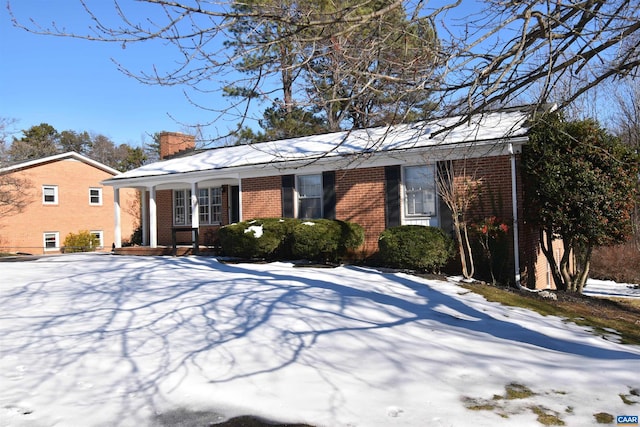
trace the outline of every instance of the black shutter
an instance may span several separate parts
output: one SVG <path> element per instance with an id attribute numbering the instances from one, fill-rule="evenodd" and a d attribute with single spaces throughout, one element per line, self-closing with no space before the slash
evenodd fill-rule
<path id="1" fill-rule="evenodd" d="M 240 199 L 239 186 L 229 186 L 230 192 L 230 217 L 229 219 L 230 223 L 236 223 L 240 221 Z"/>
<path id="2" fill-rule="evenodd" d="M 438 203 L 438 217 L 441 230 L 442 229 L 453 237 L 454 232 L 453 219 L 452 213 L 449 207 L 444 200 L 439 190 L 439 185 L 438 183 L 440 179 L 444 180 L 448 180 L 452 177 L 446 169 L 452 167 L 451 161 L 439 161 L 436 165 L 436 195 Z M 451 185 L 448 181 L 446 184 Z"/>
<path id="3" fill-rule="evenodd" d="M 323 195 L 323 217 L 327 219 L 336 219 L 336 203 L 335 180 L 335 171 L 328 171 L 322 173 Z"/>
<path id="4" fill-rule="evenodd" d="M 401 222 L 400 215 L 400 196 L 401 166 L 387 166 L 385 169 L 385 220 L 386 228 L 397 226 L 399 226 Z"/>
<path id="5" fill-rule="evenodd" d="M 293 218 L 295 214 L 294 203 L 295 176 L 296 175 L 284 175 L 281 177 L 282 189 L 282 216 L 286 218 Z"/>

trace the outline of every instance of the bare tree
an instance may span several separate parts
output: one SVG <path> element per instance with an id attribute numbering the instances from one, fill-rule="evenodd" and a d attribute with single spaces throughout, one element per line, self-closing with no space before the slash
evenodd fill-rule
<path id="1" fill-rule="evenodd" d="M 453 226 L 461 262 L 462 273 L 465 279 L 471 279 L 475 271 L 473 256 L 469 235 L 469 228 L 467 222 L 467 216 L 471 205 L 478 195 L 478 191 L 482 184 L 482 179 L 475 178 L 473 174 L 467 175 L 466 160 L 460 160 L 462 166 L 457 171 L 452 162 L 440 162 L 438 167 L 437 182 L 438 193 L 451 212 L 452 216 Z"/>
<path id="2" fill-rule="evenodd" d="M 31 182 L 26 179 L 18 177 L 14 175 L 4 173 L 0 171 L 0 216 L 7 216 L 22 212 L 23 209 L 28 205 L 30 197 L 29 191 L 32 186 Z"/>
<path id="3" fill-rule="evenodd" d="M 15 125 L 16 121 L 15 119 L 11 119 L 0 117 L 0 167 L 6 163 L 7 159 L 7 142 L 10 133 L 10 129 Z"/>
<path id="4" fill-rule="evenodd" d="M 421 22 L 432 22 L 440 43 L 434 45 L 430 65 L 433 71 L 417 79 L 397 71 L 397 67 L 360 66 L 340 68 L 340 72 L 351 69 L 361 86 L 353 92 L 328 91 L 316 98 L 309 96 L 306 102 L 338 103 L 359 105 L 362 93 L 374 89 L 379 82 L 393 83 L 397 103 L 420 99 L 416 95 L 428 88 L 434 103 L 445 113 L 473 114 L 523 98 L 532 103 L 548 103 L 558 83 L 572 75 L 572 90 L 558 107 L 565 108 L 580 96 L 607 81 L 625 76 L 636 77 L 640 63 L 640 43 L 633 43 L 640 33 L 640 4 L 635 0 L 568 0 L 544 1 L 486 0 L 471 8 L 460 1 L 436 3 L 413 0 L 361 0 L 342 2 L 328 10 L 322 7 L 308 8 L 308 2 L 256 1 L 242 3 L 218 1 L 142 0 L 134 3 L 113 0 L 115 16 L 99 16 L 85 0 L 78 0 L 87 15 L 87 26 L 68 30 L 64 18 L 47 27 L 29 20 L 21 2 L 11 2 L 10 9 L 15 25 L 35 33 L 119 43 L 126 46 L 132 43 L 159 41 L 175 48 L 176 68 L 160 69 L 150 65 L 149 72 L 133 73 L 123 64 L 118 65 L 124 72 L 147 84 L 182 85 L 191 90 L 187 95 L 230 87 L 224 80 L 230 70 L 238 70 L 251 52 L 264 58 L 264 52 L 286 51 L 295 60 L 275 62 L 255 69 L 244 81 L 233 83 L 261 95 L 274 93 L 274 83 L 280 93 L 275 98 L 296 94 L 279 81 L 282 76 L 293 77 L 308 71 L 311 63 L 325 58 L 334 41 L 357 47 L 346 35 L 368 34 L 364 29 L 374 21 L 402 12 L 408 24 L 394 42 L 418 34 L 410 30 Z M 259 28 L 278 28 L 268 38 L 252 37 L 243 49 L 223 43 L 230 39 L 240 20 L 244 31 L 259 34 Z M 244 119 L 249 111 L 236 104 L 225 108 L 209 108 L 220 114 L 236 113 Z M 369 60 L 376 49 L 368 46 L 361 56 L 349 55 L 350 61 Z M 366 116 L 380 112 L 360 108 L 357 122 L 370 123 Z M 399 58 L 408 66 L 409 57 Z M 316 45 L 317 49 L 302 48 Z"/>
<path id="5" fill-rule="evenodd" d="M 616 115 L 614 123 L 614 129 L 618 136 L 626 143 L 640 150 L 640 82 L 632 80 L 625 80 L 622 84 L 618 85 L 615 93 L 616 109 Z"/>
<path id="6" fill-rule="evenodd" d="M 614 124 L 614 130 L 621 140 L 635 148 L 636 152 L 640 152 L 640 86 L 637 81 L 626 79 L 623 85 L 619 85 L 615 94 L 615 98 L 617 106 Z M 637 249 L 640 250 L 640 179 L 637 186 L 637 197 L 633 214 L 634 218 L 634 241 Z"/>
<path id="7" fill-rule="evenodd" d="M 5 144 L 9 133 L 9 129 L 15 122 L 15 120 L 0 117 L 0 216 L 6 216 L 21 212 L 29 202 L 30 196 L 29 192 L 32 185 L 29 180 L 20 177 L 13 172 L 6 169 Z"/>

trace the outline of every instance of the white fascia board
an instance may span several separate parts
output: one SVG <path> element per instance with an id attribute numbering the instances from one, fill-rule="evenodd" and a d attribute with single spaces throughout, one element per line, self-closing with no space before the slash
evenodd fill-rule
<path id="1" fill-rule="evenodd" d="M 160 189 L 179 188 L 185 185 L 189 185 L 193 183 L 199 183 L 207 181 L 211 184 L 215 181 L 219 185 L 237 183 L 240 178 L 237 172 L 228 170 L 206 170 L 204 171 L 196 171 L 192 172 L 155 175 L 140 177 L 119 179 L 116 177 L 102 181 L 102 185 L 112 186 L 115 188 L 147 188 L 156 187 Z"/>
<path id="2" fill-rule="evenodd" d="M 120 174 L 121 172 L 106 165 L 75 152 L 71 150 L 71 152 L 62 153 L 42 158 L 32 160 L 10 166 L 0 169 L 0 173 L 4 173 L 36 166 L 41 164 L 64 160 L 67 159 L 72 159 L 83 162 L 87 164 L 111 174 L 115 176 Z"/>

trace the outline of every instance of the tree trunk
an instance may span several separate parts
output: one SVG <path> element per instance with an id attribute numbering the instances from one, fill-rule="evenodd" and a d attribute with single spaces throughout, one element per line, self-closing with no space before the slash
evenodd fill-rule
<path id="1" fill-rule="evenodd" d="M 461 260 L 462 274 L 465 279 L 471 279 L 474 274 L 474 268 L 472 255 L 466 227 L 455 215 L 454 218 L 454 229 L 458 246 L 459 255 Z M 464 230 L 464 237 L 461 231 Z M 468 248 L 468 250 L 464 248 Z"/>
<path id="2" fill-rule="evenodd" d="M 560 272 L 560 267 L 556 261 L 553 251 L 553 236 L 551 232 L 545 232 L 544 228 L 539 228 L 539 240 L 541 247 L 541 249 L 550 266 L 553 280 L 557 290 L 566 291 L 568 282 L 565 282 Z"/>
<path id="3" fill-rule="evenodd" d="M 584 257 L 582 261 L 582 269 L 577 276 L 576 283 L 576 292 L 582 293 L 589 275 L 590 267 L 590 262 L 593 250 L 592 245 L 588 245 L 585 252 Z"/>

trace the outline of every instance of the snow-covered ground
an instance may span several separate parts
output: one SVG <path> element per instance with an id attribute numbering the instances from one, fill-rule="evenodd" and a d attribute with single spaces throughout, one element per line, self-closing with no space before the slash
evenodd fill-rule
<path id="1" fill-rule="evenodd" d="M 587 295 L 599 297 L 622 298 L 640 298 L 640 284 L 632 284 L 618 283 L 611 281 L 603 280 L 589 279 L 586 286 L 582 292 Z"/>
<path id="2" fill-rule="evenodd" d="M 246 413 L 284 422 L 304 422 L 318 426 L 337 427 L 539 425 L 535 410 L 556 415 L 569 426 L 597 425 L 593 414 L 640 415 L 640 347 L 620 345 L 612 334 L 607 340 L 557 317 L 545 317 L 523 309 L 500 306 L 451 283 L 357 267 L 299 268 L 286 263 L 225 265 L 209 257 L 136 257 L 84 254 L 42 258 L 37 261 L 0 263 L 0 426 L 132 426 L 177 425 L 176 419 L 201 421 L 179 425 L 199 425 Z M 508 387 L 536 393 L 523 399 L 506 399 Z M 588 291 L 630 289 L 600 282 L 588 284 Z M 493 409 L 473 410 L 467 408 L 480 405 Z"/>

